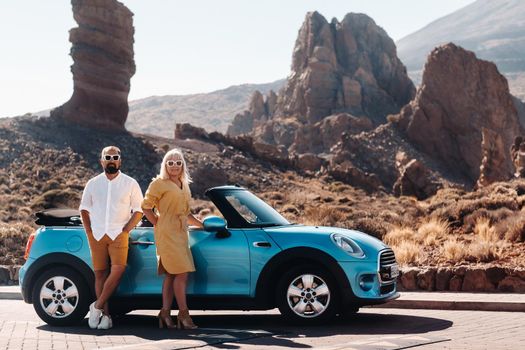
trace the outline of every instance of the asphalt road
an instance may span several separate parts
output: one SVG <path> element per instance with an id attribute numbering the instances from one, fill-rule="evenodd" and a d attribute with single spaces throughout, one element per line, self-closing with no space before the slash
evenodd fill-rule
<path id="1" fill-rule="evenodd" d="M 321 326 L 301 327 L 289 325 L 283 322 L 276 310 L 265 312 L 193 312 L 194 320 L 201 328 L 193 331 L 158 330 L 154 311 L 137 311 L 115 320 L 115 327 L 108 331 L 89 330 L 86 319 L 80 326 L 61 328 L 48 326 L 40 320 L 30 305 L 18 300 L 0 300 L 0 349 L 124 349 L 185 349 L 189 348 L 212 349 L 281 349 L 285 348 L 306 349 L 405 349 L 409 348 L 426 349 L 525 349 L 525 313 L 519 312 L 460 311 L 393 309 L 363 309 L 357 314 L 347 319 L 339 319 L 330 324 Z"/>

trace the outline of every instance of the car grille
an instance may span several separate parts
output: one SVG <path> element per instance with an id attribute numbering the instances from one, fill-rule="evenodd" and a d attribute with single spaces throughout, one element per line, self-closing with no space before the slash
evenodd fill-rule
<path id="1" fill-rule="evenodd" d="M 395 290 L 395 284 L 393 283 L 385 285 L 384 285 L 380 287 L 380 292 L 382 295 L 390 293 Z"/>
<path id="2" fill-rule="evenodd" d="M 386 249 L 380 252 L 380 267 L 387 266 L 396 263 L 395 255 L 392 249 Z"/>
<path id="3" fill-rule="evenodd" d="M 386 248 L 388 249 L 382 250 L 379 254 L 379 274 L 380 282 L 384 284 L 388 284 L 393 282 L 397 279 L 394 277 L 393 279 L 390 275 L 391 270 L 391 266 L 396 263 L 395 255 L 392 249 Z"/>

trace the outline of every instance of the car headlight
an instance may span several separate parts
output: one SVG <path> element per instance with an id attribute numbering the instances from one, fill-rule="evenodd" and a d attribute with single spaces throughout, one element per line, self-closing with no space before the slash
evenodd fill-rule
<path id="1" fill-rule="evenodd" d="M 351 239 L 346 236 L 339 234 L 335 233 L 331 235 L 332 241 L 341 249 L 350 255 L 356 258 L 363 258 L 365 255 L 363 251 L 358 244 Z"/>

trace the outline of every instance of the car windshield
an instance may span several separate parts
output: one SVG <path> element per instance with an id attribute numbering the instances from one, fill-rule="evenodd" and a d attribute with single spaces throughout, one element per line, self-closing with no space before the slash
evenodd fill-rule
<path id="1" fill-rule="evenodd" d="M 242 190 L 234 190 L 224 193 L 224 198 L 248 223 L 259 226 L 272 226 L 289 225 L 290 223 L 274 209 L 262 200 L 250 192 Z"/>

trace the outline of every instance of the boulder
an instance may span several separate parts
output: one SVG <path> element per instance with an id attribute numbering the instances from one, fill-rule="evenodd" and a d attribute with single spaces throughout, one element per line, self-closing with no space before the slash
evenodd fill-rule
<path id="1" fill-rule="evenodd" d="M 521 136 L 517 136 L 512 144 L 510 152 L 515 171 L 514 173 L 514 177 L 519 178 L 525 178 L 525 139 Z"/>
<path id="2" fill-rule="evenodd" d="M 444 268 L 438 268 L 436 272 L 435 279 L 435 283 L 436 291 L 447 291 L 449 290 L 449 286 L 450 280 L 452 276 L 452 272 L 450 269 Z"/>
<path id="3" fill-rule="evenodd" d="M 494 285 L 488 278 L 485 270 L 479 269 L 466 269 L 461 290 L 467 292 L 492 292 L 496 290 Z"/>
<path id="4" fill-rule="evenodd" d="M 376 174 L 369 173 L 361 170 L 353 165 L 351 161 L 346 160 L 341 163 L 337 163 L 331 162 L 328 172 L 334 179 L 347 183 L 354 186 L 362 188 L 367 191 L 370 192 L 378 191 L 382 186 L 381 182 L 379 178 Z"/>
<path id="5" fill-rule="evenodd" d="M 174 136 L 176 140 L 195 139 L 206 140 L 210 139 L 208 133 L 202 128 L 196 127 L 188 123 L 176 123 L 176 126 Z"/>
<path id="6" fill-rule="evenodd" d="M 314 154 L 310 153 L 305 153 L 307 154 L 300 154 L 293 162 L 295 167 L 302 170 L 316 171 L 320 169 L 326 162 L 324 159 Z"/>
<path id="7" fill-rule="evenodd" d="M 482 153 L 482 159 L 480 169 L 480 175 L 477 183 L 478 187 L 482 187 L 498 181 L 508 180 L 511 176 L 511 172 L 509 172 L 506 166 L 508 156 L 507 155 L 508 150 L 501 135 L 494 131 L 486 128 L 482 128 L 482 141 L 481 145 Z"/>
<path id="8" fill-rule="evenodd" d="M 412 159 L 405 164 L 400 166 L 399 172 L 399 176 L 393 187 L 393 191 L 396 196 L 406 195 L 407 196 L 414 196 L 420 200 L 425 199 L 435 194 L 439 188 L 439 186 L 431 180 L 431 176 L 430 172 L 424 164 L 418 160 Z"/>
<path id="9" fill-rule="evenodd" d="M 525 281 L 517 277 L 513 276 L 506 276 L 498 285 L 498 291 L 502 292 L 511 293 L 525 293 Z"/>
<path id="10" fill-rule="evenodd" d="M 435 289 L 435 283 L 436 271 L 433 269 L 427 269 L 429 270 L 424 270 L 419 272 L 417 276 L 417 284 L 419 288 L 420 289 L 428 291 L 434 291 Z"/>
<path id="11" fill-rule="evenodd" d="M 399 282 L 405 291 L 406 290 L 410 291 L 412 290 L 416 290 L 418 289 L 417 282 L 417 278 L 419 271 L 418 269 L 414 268 L 406 268 L 402 269 L 400 277 L 398 278 Z"/>
<path id="12" fill-rule="evenodd" d="M 78 27 L 71 29 L 69 39 L 72 44 L 70 54 L 73 60 L 71 70 L 73 74 L 73 94 L 69 101 L 51 112 L 51 116 L 59 119 L 89 127 L 112 130 L 124 130 L 129 109 L 127 100 L 130 88 L 130 80 L 135 72 L 135 67 L 133 46 L 134 40 L 133 14 L 128 8 L 118 1 L 114 0 L 71 0 L 74 20 L 78 23 Z"/>

